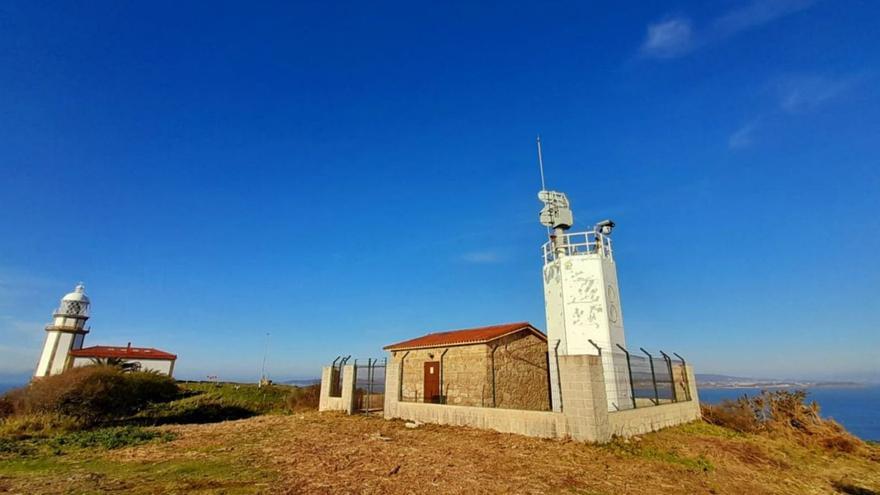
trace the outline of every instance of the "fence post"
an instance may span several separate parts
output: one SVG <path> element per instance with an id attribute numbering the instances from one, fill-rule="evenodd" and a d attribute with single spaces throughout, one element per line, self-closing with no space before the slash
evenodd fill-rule
<path id="1" fill-rule="evenodd" d="M 670 379 L 670 385 L 672 392 L 672 398 L 673 402 L 678 402 L 674 376 L 673 374 L 672 363 L 670 357 L 664 352 L 661 350 L 659 351 L 666 362 L 669 375 Z"/>
<path id="2" fill-rule="evenodd" d="M 634 409 L 637 408 L 636 399 L 634 391 L 634 386 L 631 366 L 630 353 L 624 348 L 619 344 L 614 344 L 619 348 L 625 353 L 627 365 L 629 382 L 630 386 L 631 396 L 633 407 Z"/>
<path id="3" fill-rule="evenodd" d="M 446 404 L 446 398 L 443 387 L 444 387 L 444 374 L 445 376 L 444 367 L 444 357 L 448 350 L 448 348 L 443 350 L 440 356 L 439 365 L 440 399 L 440 404 Z"/>
<path id="4" fill-rule="evenodd" d="M 372 397 L 373 375 L 373 369 L 375 362 L 368 358 L 367 388 L 367 392 L 366 411 L 367 413 L 371 409 Z"/>
<path id="5" fill-rule="evenodd" d="M 682 366 L 682 377 L 684 385 L 685 393 L 685 400 L 690 401 L 692 398 L 690 392 L 689 382 L 686 362 L 683 357 L 678 354 L 674 352 L 672 353 L 681 360 Z"/>
<path id="6" fill-rule="evenodd" d="M 402 390 L 403 391 L 404 367 L 404 362 L 410 351 L 406 351 L 401 358 L 400 362 L 399 371 L 398 394 L 398 401 L 404 401 Z"/>
<path id="7" fill-rule="evenodd" d="M 559 407 L 560 413 L 563 409 L 563 400 L 562 393 L 560 372 L 559 363 L 558 348 L 562 340 L 557 340 L 554 349 L 556 375 L 557 383 L 557 387 L 559 403 Z M 552 393 L 551 398 L 552 400 Z M 552 409 L 552 403 L 551 406 Z"/>
<path id="8" fill-rule="evenodd" d="M 654 366 L 653 359 L 652 355 L 645 350 L 646 349 L 640 347 L 640 350 L 648 356 L 651 372 L 655 398 L 654 401 L 655 405 L 659 405 L 659 396 L 656 382 L 656 378 Z"/>

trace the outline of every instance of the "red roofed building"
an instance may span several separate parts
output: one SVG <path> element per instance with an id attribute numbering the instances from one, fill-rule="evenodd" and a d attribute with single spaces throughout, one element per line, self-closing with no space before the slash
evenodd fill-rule
<path id="1" fill-rule="evenodd" d="M 391 361 L 399 364 L 401 377 L 399 393 L 402 401 L 443 403 L 457 405 L 540 410 L 549 410 L 549 386 L 547 382 L 547 338 L 542 332 L 527 322 L 518 322 L 485 327 L 430 333 L 423 336 L 389 345 L 383 348 L 391 353 Z"/>
<path id="2" fill-rule="evenodd" d="M 136 368 L 141 371 L 155 371 L 172 376 L 177 356 L 167 352 L 152 348 L 132 347 L 130 343 L 126 347 L 103 346 L 95 346 L 74 350 L 69 353 L 73 366 L 83 366 L 109 359 L 117 359 L 127 363 L 136 363 Z"/>

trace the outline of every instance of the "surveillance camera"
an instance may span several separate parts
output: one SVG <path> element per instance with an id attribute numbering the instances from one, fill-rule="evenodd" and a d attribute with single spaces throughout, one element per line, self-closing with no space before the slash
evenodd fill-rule
<path id="1" fill-rule="evenodd" d="M 612 230 L 615 226 L 615 223 L 609 219 L 597 223 L 595 226 L 595 231 L 604 235 L 608 235 L 611 234 Z"/>

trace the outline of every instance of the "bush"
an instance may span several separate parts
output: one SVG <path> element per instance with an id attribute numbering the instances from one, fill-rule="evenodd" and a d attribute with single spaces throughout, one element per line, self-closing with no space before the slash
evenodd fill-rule
<path id="1" fill-rule="evenodd" d="M 291 411 L 312 410 L 317 410 L 319 404 L 320 394 L 320 384 L 315 384 L 304 387 L 297 387 L 290 393 L 287 399 L 287 405 Z"/>
<path id="2" fill-rule="evenodd" d="M 171 400 L 179 394 L 179 389 L 172 378 L 154 373 L 140 372 L 127 373 L 113 366 L 89 366 L 71 369 L 59 375 L 42 378 L 33 382 L 30 386 L 13 391 L 5 396 L 11 403 L 14 414 L 55 413 L 73 418 L 84 425 L 91 425 L 129 415 L 151 403 Z"/>
<path id="3" fill-rule="evenodd" d="M 819 407 L 815 402 L 809 404 L 805 403 L 807 392 L 802 390 L 791 391 L 785 390 L 768 391 L 762 390 L 760 394 L 753 396 L 744 396 L 734 401 L 727 400 L 717 405 L 701 405 L 703 419 L 708 422 L 744 433 L 763 433 L 788 438 L 793 438 L 807 446 L 817 446 L 826 450 L 853 453 L 865 446 L 864 442 L 849 433 L 839 424 L 832 420 L 820 418 Z"/>

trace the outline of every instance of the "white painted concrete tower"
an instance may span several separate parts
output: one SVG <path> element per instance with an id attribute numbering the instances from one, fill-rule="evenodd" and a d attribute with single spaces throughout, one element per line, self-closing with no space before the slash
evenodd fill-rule
<path id="1" fill-rule="evenodd" d="M 609 411 L 624 408 L 631 402 L 625 356 L 617 345 L 625 347 L 624 328 L 615 263 L 610 235 L 614 223 L 609 221 L 600 222 L 591 232 L 566 233 L 574 221 L 565 194 L 552 191 L 542 191 L 538 197 L 546 203 L 541 215 L 542 223 L 553 229 L 548 242 L 543 245 L 543 274 L 550 368 L 552 377 L 558 377 L 556 361 L 557 356 L 570 355 L 602 355 Z M 551 394 L 553 410 L 560 411 L 566 398 L 559 396 L 560 383 L 557 378 L 551 380 Z"/>
<path id="2" fill-rule="evenodd" d="M 42 377 L 61 373 L 72 366 L 72 362 L 69 356 L 69 351 L 82 348 L 85 335 L 90 331 L 84 327 L 89 317 L 90 300 L 84 291 L 84 286 L 81 282 L 75 287 L 74 291 L 65 295 L 61 300 L 60 305 L 53 315 L 53 322 L 45 328 L 47 335 L 46 340 L 34 377 Z"/>

